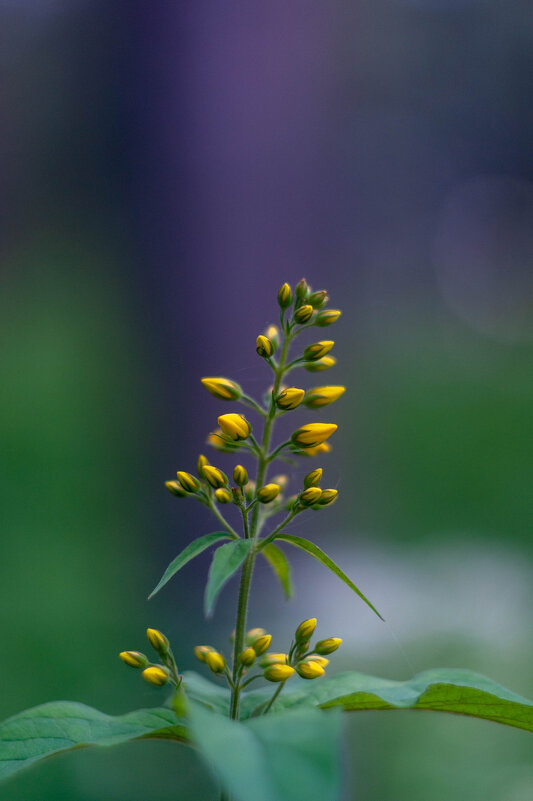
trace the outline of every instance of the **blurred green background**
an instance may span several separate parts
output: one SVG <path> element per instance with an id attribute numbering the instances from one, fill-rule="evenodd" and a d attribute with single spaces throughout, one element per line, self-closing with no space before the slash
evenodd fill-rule
<path id="1" fill-rule="evenodd" d="M 249 624 L 267 626 L 281 647 L 301 618 L 317 615 L 321 633 L 345 638 L 332 670 L 354 669 L 400 680 L 432 666 L 457 666 L 478 670 L 527 697 L 533 697 L 531 622 L 533 435 L 532 197 L 531 22 L 526 3 L 460 2 L 347 3 L 270 5 L 142 3 L 26 2 L 0 4 L 5 33 L 5 133 L 0 153 L 5 174 L 0 309 L 1 386 L 0 394 L 2 547 L 0 566 L 2 643 L 0 717 L 57 697 L 78 700 L 113 714 L 160 703 L 162 695 L 118 662 L 118 650 L 146 648 L 143 631 L 153 625 L 169 634 L 182 669 L 196 668 L 191 648 L 203 641 L 225 648 L 236 601 L 235 581 L 223 592 L 214 620 L 202 619 L 202 592 L 210 557 L 201 557 L 151 602 L 145 600 L 169 561 L 190 539 L 213 529 L 206 511 L 173 499 L 162 486 L 179 469 L 192 469 L 221 408 L 199 385 L 201 375 L 229 375 L 258 396 L 270 378 L 254 352 L 255 336 L 275 318 L 279 284 L 305 277 L 344 310 L 334 334 L 339 365 L 326 379 L 349 389 L 326 416 L 340 425 L 332 453 L 320 462 L 340 501 L 325 513 L 296 520 L 292 531 L 310 536 L 338 560 L 387 618 L 385 625 L 303 554 L 292 554 L 298 596 L 287 606 L 267 569 L 258 571 Z M 529 801 L 533 796 L 532 748 L 527 734 L 484 722 L 429 713 L 383 712 L 348 715 L 343 753 L 344 801 Z M 217 792 L 192 751 L 169 743 L 135 743 L 114 749 L 80 751 L 45 762 L 0 787 L 5 800 L 217 799 Z M 216 463 L 228 470 L 235 461 L 223 455 Z M 311 463 L 307 462 L 296 474 L 295 488 Z"/>

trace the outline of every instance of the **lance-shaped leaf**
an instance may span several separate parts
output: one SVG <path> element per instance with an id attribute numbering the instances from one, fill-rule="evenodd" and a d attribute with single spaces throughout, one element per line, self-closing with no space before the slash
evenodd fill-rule
<path id="1" fill-rule="evenodd" d="M 240 567 L 248 555 L 254 544 L 253 539 L 238 539 L 220 547 L 216 550 L 211 564 L 205 594 L 205 613 L 208 617 L 212 614 L 217 597 L 224 585 Z"/>
<path id="2" fill-rule="evenodd" d="M 216 777 L 220 779 L 228 793 L 237 801 L 312 801 L 335 801 L 338 797 L 338 743 L 340 731 L 340 716 L 333 711 L 325 714 L 313 709 L 296 710 L 257 718 L 241 723 L 222 717 L 196 705 L 191 705 L 190 714 L 191 733 L 200 753 Z"/>
<path id="3" fill-rule="evenodd" d="M 289 561 L 281 549 L 271 543 L 262 548 L 260 552 L 269 563 L 281 584 L 287 599 L 291 598 L 293 594 L 293 590 L 291 578 L 291 569 Z"/>
<path id="4" fill-rule="evenodd" d="M 162 738 L 183 741 L 188 739 L 183 720 L 178 720 L 173 710 L 165 708 L 144 709 L 117 716 L 110 716 L 83 704 L 74 702 L 59 701 L 44 704 L 24 711 L 0 723 L 0 779 L 4 779 L 39 760 L 54 754 L 75 748 L 88 745 L 109 746 L 140 738 Z"/>
<path id="5" fill-rule="evenodd" d="M 170 563 L 158 584 L 149 596 L 148 599 L 152 598 L 181 568 L 190 561 L 205 550 L 214 543 L 224 539 L 232 539 L 232 535 L 227 532 L 214 532 L 198 538 L 185 547 L 183 551 Z"/>
<path id="6" fill-rule="evenodd" d="M 315 544 L 303 538 L 283 533 L 281 533 L 275 538 L 285 541 L 306 552 L 312 556 L 327 567 L 349 587 L 368 605 L 381 620 L 385 620 L 374 606 L 340 568 L 336 563 Z"/>
<path id="7" fill-rule="evenodd" d="M 315 706 L 325 709 L 339 707 L 347 711 L 405 709 L 438 711 L 472 716 L 527 730 L 533 732 L 533 702 L 503 687 L 494 681 L 469 670 L 441 668 L 425 671 L 407 681 L 402 682 L 379 678 L 355 672 L 344 673 L 326 680 L 314 682 L 304 689 L 291 690 L 289 686 L 272 707 L 274 712 L 285 709 Z M 241 705 L 243 716 L 247 715 L 268 696 L 263 690 L 246 695 Z"/>

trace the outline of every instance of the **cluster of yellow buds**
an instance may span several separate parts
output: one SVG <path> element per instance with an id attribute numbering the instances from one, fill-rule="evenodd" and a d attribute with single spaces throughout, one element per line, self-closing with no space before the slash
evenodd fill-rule
<path id="1" fill-rule="evenodd" d="M 310 618 L 302 622 L 296 629 L 293 643 L 287 653 L 266 653 L 259 663 L 263 670 L 264 678 L 272 682 L 285 682 L 296 673 L 302 678 L 310 680 L 323 676 L 329 661 L 326 656 L 338 649 L 342 642 L 341 638 L 331 637 L 317 642 L 312 648 L 309 642 L 315 630 L 317 622 L 316 618 Z"/>
<path id="2" fill-rule="evenodd" d="M 133 668 L 142 670 L 142 677 L 149 683 L 156 686 L 163 686 L 169 683 L 178 689 L 183 679 L 178 672 L 177 666 L 167 637 L 157 629 L 148 628 L 146 633 L 149 643 L 159 656 L 162 663 L 157 664 L 151 663 L 146 655 L 138 651 L 124 651 L 119 653 L 120 659 L 127 665 Z"/>

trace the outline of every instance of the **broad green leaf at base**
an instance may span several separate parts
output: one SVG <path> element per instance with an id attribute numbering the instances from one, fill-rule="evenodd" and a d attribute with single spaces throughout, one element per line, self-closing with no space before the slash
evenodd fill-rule
<path id="1" fill-rule="evenodd" d="M 533 702 L 508 690 L 492 680 L 471 671 L 458 669 L 435 669 L 424 672 L 405 682 L 382 679 L 354 672 L 341 674 L 332 678 L 313 682 L 311 687 L 302 687 L 292 690 L 288 686 L 273 707 L 273 711 L 294 708 L 318 706 L 323 709 L 339 707 L 346 711 L 406 709 L 436 711 L 467 715 L 509 725 L 533 732 Z M 248 694 L 243 704 L 243 713 L 249 713 L 264 697 L 261 691 Z"/>
<path id="2" fill-rule="evenodd" d="M 91 745 L 108 746 L 139 738 L 161 738 L 185 741 L 187 737 L 183 721 L 178 721 L 172 709 L 162 708 L 138 710 L 119 716 L 110 716 L 83 704 L 74 702 L 60 701 L 47 703 L 20 713 L 0 723 L 0 779 L 3 779 L 45 757 L 75 748 Z"/>

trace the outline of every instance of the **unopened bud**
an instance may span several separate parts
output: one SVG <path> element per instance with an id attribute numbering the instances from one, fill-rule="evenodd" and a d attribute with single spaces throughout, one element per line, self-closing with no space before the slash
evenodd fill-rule
<path id="1" fill-rule="evenodd" d="M 234 413 L 218 416 L 218 423 L 223 433 L 235 441 L 246 439 L 250 434 L 252 430 L 251 425 L 243 415 Z"/>
<path id="2" fill-rule="evenodd" d="M 303 661 L 311 661 L 315 662 L 324 668 L 329 664 L 330 660 L 325 657 L 314 654 L 310 654 L 309 656 L 305 657 Z"/>
<path id="3" fill-rule="evenodd" d="M 221 400 L 238 400 L 242 395 L 242 389 L 237 383 L 228 379 L 220 377 L 210 377 L 206 378 L 202 378 L 201 382 L 204 386 L 212 395 Z"/>
<path id="4" fill-rule="evenodd" d="M 279 346 L 280 337 L 280 333 L 279 328 L 275 325 L 271 325 L 266 328 L 264 335 L 272 344 L 273 348 L 273 352 L 275 352 Z"/>
<path id="5" fill-rule="evenodd" d="M 124 651 L 119 654 L 120 659 L 126 664 L 131 667 L 138 669 L 145 668 L 149 664 L 149 660 L 147 658 L 143 653 L 135 651 Z"/>
<path id="6" fill-rule="evenodd" d="M 335 344 L 334 341 L 321 341 L 306 347 L 304 351 L 304 358 L 308 361 L 314 361 L 323 357 L 329 353 Z"/>
<path id="7" fill-rule="evenodd" d="M 303 277 L 298 283 L 295 288 L 295 292 L 297 299 L 301 301 L 305 300 L 310 292 L 310 288 L 306 280 Z"/>
<path id="8" fill-rule="evenodd" d="M 317 623 L 317 618 L 311 618 L 303 621 L 297 628 L 295 634 L 295 638 L 297 643 L 301 643 L 309 641 L 312 635 L 315 630 Z"/>
<path id="9" fill-rule="evenodd" d="M 330 404 L 337 400 L 345 391 L 345 386 L 324 386 L 322 387 L 316 387 L 307 391 L 303 402 L 306 407 L 311 408 L 319 408 Z"/>
<path id="10" fill-rule="evenodd" d="M 327 309 L 319 311 L 315 319 L 314 324 L 322 327 L 333 324 L 340 317 L 342 312 L 339 310 Z"/>
<path id="11" fill-rule="evenodd" d="M 313 486 L 306 489 L 299 495 L 299 499 L 300 503 L 304 506 L 311 506 L 318 502 L 322 494 L 322 490 L 318 487 Z"/>
<path id="12" fill-rule="evenodd" d="M 228 481 L 228 477 L 218 468 L 211 465 L 205 465 L 202 470 L 203 476 L 212 487 L 216 489 L 227 485 Z"/>
<path id="13" fill-rule="evenodd" d="M 259 661 L 260 667 L 264 668 L 270 665 L 275 664 L 288 664 L 288 654 L 284 653 L 265 653 Z"/>
<path id="14" fill-rule="evenodd" d="M 233 479 L 236 485 L 240 487 L 244 487 L 248 482 L 248 475 L 246 469 L 242 465 L 238 465 L 234 468 L 233 475 Z"/>
<path id="15" fill-rule="evenodd" d="M 194 653 L 197 659 L 202 662 L 205 662 L 207 653 L 214 651 L 215 649 L 210 646 L 204 645 L 194 646 Z"/>
<path id="16" fill-rule="evenodd" d="M 215 495 L 216 499 L 219 503 L 224 504 L 232 503 L 233 499 L 232 493 L 226 488 L 219 488 L 215 490 Z"/>
<path id="17" fill-rule="evenodd" d="M 336 499 L 338 495 L 338 491 L 335 489 L 324 489 L 321 494 L 320 499 L 319 497 L 318 503 L 320 506 L 324 506 L 332 504 Z"/>
<path id="18" fill-rule="evenodd" d="M 323 667 L 316 661 L 308 660 L 297 663 L 296 667 L 296 671 L 302 678 L 311 680 L 323 676 L 325 672 Z"/>
<path id="19" fill-rule="evenodd" d="M 206 442 L 215 449 L 222 452 L 235 452 L 239 447 L 229 441 L 224 437 L 221 429 L 217 428 L 208 435 Z"/>
<path id="20" fill-rule="evenodd" d="M 264 628 L 260 628 L 256 627 L 258 628 L 253 628 L 249 630 L 246 634 L 245 640 L 247 645 L 254 645 L 255 641 L 266 634 L 266 630 Z"/>
<path id="21" fill-rule="evenodd" d="M 143 670 L 142 675 L 145 680 L 146 681 L 156 686 L 162 686 L 168 683 L 169 679 L 169 671 L 163 666 L 151 666 Z"/>
<path id="22" fill-rule="evenodd" d="M 322 290 L 314 292 L 308 296 L 307 301 L 313 308 L 317 309 L 321 307 L 327 300 L 327 294 L 326 290 Z"/>
<path id="23" fill-rule="evenodd" d="M 203 479 L 203 467 L 207 465 L 209 465 L 209 460 L 202 454 L 201 453 L 198 457 L 197 464 L 197 472 L 199 477 Z"/>
<path id="24" fill-rule="evenodd" d="M 274 351 L 273 343 L 264 335 L 258 335 L 256 342 L 256 351 L 258 355 L 266 359 L 271 357 Z"/>
<path id="25" fill-rule="evenodd" d="M 294 314 L 294 319 L 296 323 L 302 324 L 307 323 L 311 318 L 314 312 L 314 310 L 312 306 L 308 304 L 304 304 L 297 309 Z"/>
<path id="26" fill-rule="evenodd" d="M 166 488 L 176 497 L 186 497 L 188 494 L 181 485 L 178 481 L 172 480 L 174 481 L 166 481 L 165 484 Z"/>
<path id="27" fill-rule="evenodd" d="M 211 651 L 206 654 L 205 658 L 205 662 L 213 673 L 218 674 L 224 672 L 226 666 L 226 662 L 223 656 L 219 653 L 215 651 Z"/>
<path id="28" fill-rule="evenodd" d="M 271 634 L 266 634 L 261 636 L 253 642 L 252 647 L 257 655 L 262 655 L 267 651 L 270 646 L 272 638 Z"/>
<path id="29" fill-rule="evenodd" d="M 311 448 L 321 444 L 333 434 L 338 428 L 337 424 L 311 423 L 300 428 L 292 434 L 291 438 L 294 444 L 302 448 Z"/>
<path id="30" fill-rule="evenodd" d="M 286 309 L 291 304 L 292 300 L 292 291 L 290 286 L 288 283 L 284 283 L 281 287 L 278 293 L 278 303 L 282 309 Z"/>
<path id="31" fill-rule="evenodd" d="M 260 503 L 266 504 L 272 502 L 279 494 L 282 488 L 278 485 L 273 483 L 269 483 L 260 489 L 257 494 L 258 499 Z"/>
<path id="32" fill-rule="evenodd" d="M 311 487 L 315 487 L 319 485 L 322 478 L 322 474 L 323 472 L 321 468 L 317 468 L 306 475 L 304 479 L 304 486 L 306 489 Z"/>
<path id="33" fill-rule="evenodd" d="M 293 387 L 284 389 L 276 398 L 276 403 L 279 408 L 285 410 L 291 410 L 296 408 L 302 401 L 305 395 L 305 390 Z"/>
<path id="34" fill-rule="evenodd" d="M 169 649 L 169 642 L 163 633 L 156 629 L 148 628 L 146 632 L 148 640 L 150 644 L 158 653 L 163 654 L 168 653 Z"/>
<path id="35" fill-rule="evenodd" d="M 264 678 L 272 682 L 283 682 L 290 678 L 295 672 L 294 668 L 285 664 L 274 664 L 267 667 L 264 672 Z"/>
<path id="36" fill-rule="evenodd" d="M 239 657 L 239 661 L 246 667 L 250 667 L 254 662 L 256 658 L 256 653 L 253 647 L 248 647 L 241 653 Z"/>
<path id="37" fill-rule="evenodd" d="M 245 485 L 244 490 L 245 496 L 248 501 L 252 501 L 254 499 L 256 491 L 256 481 L 250 481 Z"/>
<path id="38" fill-rule="evenodd" d="M 177 471 L 177 477 L 183 489 L 190 493 L 196 492 L 199 488 L 199 484 L 196 478 L 189 473 L 184 471 Z"/>
<path id="39" fill-rule="evenodd" d="M 327 655 L 337 650 L 342 642 L 342 638 L 331 637 L 320 641 L 316 643 L 315 648 L 316 653 L 320 655 Z"/>
<path id="40" fill-rule="evenodd" d="M 329 369 L 335 365 L 337 361 L 335 357 L 330 356 L 326 356 L 321 358 L 314 361 L 309 361 L 304 364 L 305 369 L 311 372 L 320 372 Z"/>

